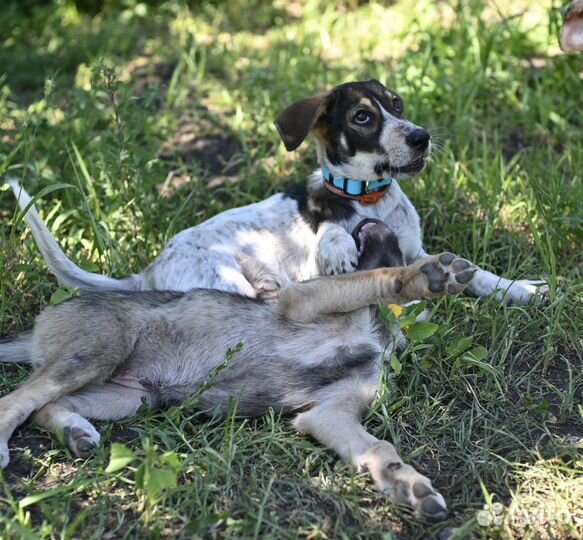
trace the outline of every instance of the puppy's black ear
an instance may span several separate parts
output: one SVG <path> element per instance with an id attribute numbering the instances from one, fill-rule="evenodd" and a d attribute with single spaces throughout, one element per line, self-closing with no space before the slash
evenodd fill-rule
<path id="1" fill-rule="evenodd" d="M 287 150 L 292 151 L 298 148 L 318 121 L 324 111 L 329 94 L 323 94 L 298 101 L 287 108 L 275 119 L 275 124 Z"/>

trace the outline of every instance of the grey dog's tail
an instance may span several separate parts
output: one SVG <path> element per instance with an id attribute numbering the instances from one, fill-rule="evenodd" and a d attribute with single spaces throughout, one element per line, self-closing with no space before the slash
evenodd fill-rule
<path id="1" fill-rule="evenodd" d="M 48 267 L 60 283 L 77 288 L 84 292 L 119 291 L 140 290 L 140 278 L 136 275 L 121 279 L 117 279 L 89 272 L 82 269 L 69 260 L 53 237 L 38 213 L 29 194 L 22 188 L 17 180 L 8 178 L 7 182 L 11 187 L 22 211 L 28 207 L 25 218 L 31 230 L 38 247 Z"/>
<path id="2" fill-rule="evenodd" d="M 12 338 L 0 338 L 0 363 L 17 363 L 30 364 L 32 361 L 32 334 L 31 332 Z"/>

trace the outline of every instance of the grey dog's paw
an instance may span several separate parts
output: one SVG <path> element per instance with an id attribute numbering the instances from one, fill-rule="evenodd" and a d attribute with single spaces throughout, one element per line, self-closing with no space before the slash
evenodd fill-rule
<path id="1" fill-rule="evenodd" d="M 434 295 L 438 295 L 447 293 L 452 294 L 456 294 L 460 292 L 471 282 L 478 268 L 465 259 L 456 257 L 454 254 L 446 252 L 438 255 L 426 257 L 418 261 L 419 267 L 419 271 L 424 274 L 427 280 L 427 288 L 430 293 Z"/>
<path id="2" fill-rule="evenodd" d="M 7 442 L 3 441 L 0 441 L 0 468 L 6 468 L 9 463 L 10 459 L 9 456 L 9 452 Z"/>
<path id="3" fill-rule="evenodd" d="M 63 430 L 63 435 L 66 444 L 73 454 L 81 458 L 87 458 L 92 455 L 100 440 L 100 436 L 96 429 L 85 419 L 79 415 L 73 414 L 69 423 Z"/>
<path id="4" fill-rule="evenodd" d="M 384 441 L 378 441 L 360 458 L 360 470 L 369 472 L 380 490 L 394 502 L 398 504 L 403 504 L 412 508 L 417 516 L 428 521 L 434 522 L 444 520 L 448 514 L 447 506 L 443 497 L 432 485 L 430 480 L 416 471 L 414 467 L 403 462 L 391 444 Z"/>
<path id="5" fill-rule="evenodd" d="M 442 495 L 432 487 L 431 481 L 423 476 L 418 474 L 418 479 L 412 486 L 411 492 L 409 494 L 409 500 L 412 507 L 415 508 L 418 516 L 432 522 L 442 521 L 447 518 L 448 512 L 446 504 Z"/>

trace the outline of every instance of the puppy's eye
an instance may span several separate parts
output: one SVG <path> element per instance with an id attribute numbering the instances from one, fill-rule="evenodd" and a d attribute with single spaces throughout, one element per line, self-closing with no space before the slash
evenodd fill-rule
<path id="1" fill-rule="evenodd" d="M 403 113 L 404 107 L 403 101 L 399 98 L 395 96 L 394 98 L 393 96 L 393 107 L 398 114 L 399 114 Z"/>
<path id="2" fill-rule="evenodd" d="M 355 123 L 361 126 L 365 126 L 369 125 L 372 121 L 372 117 L 369 112 L 368 112 L 364 110 L 359 110 L 361 111 L 357 111 L 353 118 L 354 123 Z"/>

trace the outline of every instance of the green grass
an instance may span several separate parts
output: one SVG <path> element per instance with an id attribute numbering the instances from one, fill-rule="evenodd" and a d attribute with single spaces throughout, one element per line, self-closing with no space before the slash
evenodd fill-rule
<path id="1" fill-rule="evenodd" d="M 429 538 L 447 526 L 458 527 L 458 538 L 580 538 L 583 533 L 583 135 L 581 57 L 560 55 L 557 46 L 558 3 L 521 0 L 365 3 L 263 1 L 166 3 L 107 2 L 103 12 L 79 12 L 70 0 L 61 0 L 25 10 L 35 2 L 11 3 L 4 9 L 0 47 L 0 173 L 19 177 L 32 195 L 63 182 L 71 186 L 48 192 L 37 205 L 65 251 L 82 266 L 119 277 L 146 267 L 173 234 L 228 208 L 258 201 L 305 177 L 316 165 L 313 144 L 287 155 L 271 121 L 287 104 L 345 81 L 375 77 L 403 94 L 409 119 L 431 129 L 438 144 L 431 167 L 420 177 L 402 184 L 423 218 L 426 247 L 432 252 L 451 250 L 510 278 L 547 278 L 553 289 L 549 303 L 507 308 L 492 299 L 454 298 L 436 302 L 432 320 L 440 326 L 431 337 L 412 342 L 365 420 L 374 435 L 392 440 L 405 459 L 432 478 L 452 508 L 451 520 L 436 527 L 420 522 L 376 492 L 365 476 L 338 465 L 336 456 L 291 429 L 287 419 L 274 414 L 258 419 L 208 419 L 187 408 L 141 413 L 138 418 L 100 426 L 103 448 L 89 461 L 74 460 L 54 437 L 25 424 L 11 442 L 13 464 L 0 475 L 0 538 L 384 538 Z M 7 190 L 0 188 L 0 334 L 23 332 L 57 289 Z M 25 368 L 0 365 L 0 388 L 6 393 L 27 377 Z M 484 526 L 475 521 L 484 504 L 503 503 L 503 524 Z M 113 442 L 116 453 L 129 454 L 127 467 L 108 467 Z"/>

